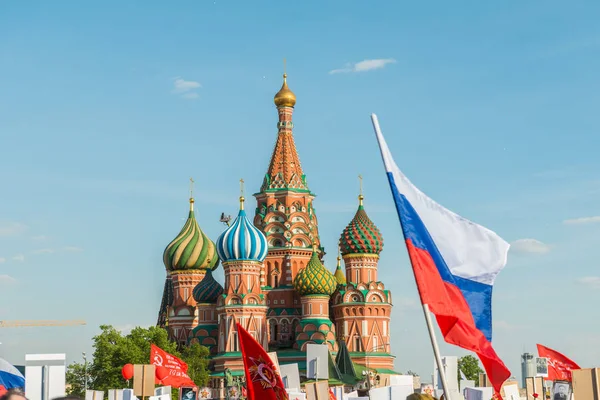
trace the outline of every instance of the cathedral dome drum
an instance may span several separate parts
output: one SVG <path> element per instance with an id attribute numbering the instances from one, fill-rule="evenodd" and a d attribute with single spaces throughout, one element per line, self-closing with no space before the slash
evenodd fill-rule
<path id="1" fill-rule="evenodd" d="M 378 255 L 383 249 L 383 238 L 377 226 L 371 221 L 366 212 L 362 203 L 363 198 L 362 194 L 359 198 L 359 207 L 354 217 L 344 230 L 341 235 L 339 242 L 342 255 L 353 254 L 374 254 Z"/>
<path id="2" fill-rule="evenodd" d="M 311 258 L 305 268 L 298 272 L 293 282 L 294 289 L 302 296 L 309 295 L 325 295 L 329 296 L 334 293 L 337 287 L 337 280 L 330 271 L 326 269 L 319 259 L 316 251 L 313 251 Z"/>
<path id="3" fill-rule="evenodd" d="M 196 220 L 193 207 L 195 199 L 191 198 L 189 215 L 182 229 L 175 239 L 165 248 L 163 255 L 163 262 L 168 271 L 202 270 L 215 269 L 218 265 L 218 258 L 214 242 L 209 239 L 200 228 Z"/>
<path id="4" fill-rule="evenodd" d="M 268 249 L 267 240 L 265 236 L 259 229 L 255 227 L 247 217 L 243 206 L 244 202 L 244 198 L 240 197 L 240 209 L 237 217 L 233 222 L 220 236 L 217 240 L 216 248 L 219 256 L 223 262 L 238 261 L 244 261 L 242 260 L 263 262 L 267 255 Z"/>
<path id="5" fill-rule="evenodd" d="M 197 284 L 193 290 L 193 297 L 197 303 L 216 303 L 219 296 L 223 293 L 224 289 L 214 278 L 211 270 L 207 270 L 205 275 L 203 279 Z"/>

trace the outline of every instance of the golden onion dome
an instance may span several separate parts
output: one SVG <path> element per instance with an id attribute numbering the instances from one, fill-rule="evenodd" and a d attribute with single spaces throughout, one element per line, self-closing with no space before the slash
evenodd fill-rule
<path id="1" fill-rule="evenodd" d="M 277 107 L 294 107 L 296 102 L 296 98 L 295 94 L 291 91 L 287 85 L 287 74 L 283 73 L 283 84 L 280 90 L 275 94 L 274 98 L 274 102 Z"/>

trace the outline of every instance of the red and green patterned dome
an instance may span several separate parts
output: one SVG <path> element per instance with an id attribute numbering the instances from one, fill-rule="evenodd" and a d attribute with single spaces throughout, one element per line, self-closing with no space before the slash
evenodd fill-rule
<path id="1" fill-rule="evenodd" d="M 362 194 L 359 198 L 359 207 L 354 217 L 342 233 L 339 243 L 342 255 L 355 254 L 374 254 L 378 255 L 383 249 L 383 238 L 377 226 L 369 219 L 362 203 L 363 198 Z"/>
<path id="2" fill-rule="evenodd" d="M 325 295 L 330 296 L 336 290 L 337 284 L 337 280 L 330 271 L 326 269 L 319 259 L 316 251 L 313 251 L 312 256 L 305 268 L 298 272 L 293 282 L 294 289 L 302 296 L 309 295 Z"/>

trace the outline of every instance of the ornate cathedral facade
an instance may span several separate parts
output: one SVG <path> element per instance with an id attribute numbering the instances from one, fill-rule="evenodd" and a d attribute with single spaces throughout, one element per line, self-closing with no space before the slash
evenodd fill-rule
<path id="1" fill-rule="evenodd" d="M 313 202 L 315 196 L 309 189 L 295 145 L 293 133 L 293 113 L 297 97 L 288 87 L 284 73 L 282 87 L 274 98 L 278 116 L 276 144 L 259 193 L 255 193 L 256 207 L 253 222 L 245 212 L 246 200 L 241 196 L 238 216 L 214 242 L 201 230 L 194 214 L 194 198 L 190 198 L 189 216 L 181 231 L 165 249 L 163 259 L 167 273 L 157 324 L 168 330 L 170 337 L 181 345 L 197 342 L 210 349 L 212 374 L 215 380 L 222 378 L 226 369 L 241 373 L 243 366 L 235 326 L 239 321 L 266 350 L 277 351 L 280 364 L 297 363 L 303 370 L 307 343 L 326 344 L 333 355 L 337 352 L 340 341 L 344 341 L 353 362 L 375 369 L 393 370 L 394 357 L 390 352 L 390 323 L 392 303 L 391 294 L 378 279 L 378 260 L 383 247 L 383 239 L 379 230 L 366 213 L 361 192 L 356 213 L 340 236 L 337 268 L 333 273 L 322 264 L 324 250 L 320 244 L 317 216 Z M 224 269 L 225 280 L 222 285 L 214 279 L 212 272 L 220 266 Z"/>

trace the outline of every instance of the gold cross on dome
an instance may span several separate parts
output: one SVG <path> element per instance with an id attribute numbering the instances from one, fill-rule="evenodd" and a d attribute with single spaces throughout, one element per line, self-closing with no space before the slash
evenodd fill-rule
<path id="1" fill-rule="evenodd" d="M 243 198 L 244 194 L 244 179 L 240 179 L 240 194 Z"/>
<path id="2" fill-rule="evenodd" d="M 194 197 L 193 196 L 193 194 L 194 182 L 195 182 L 193 178 L 191 176 L 190 179 L 190 198 Z"/>
<path id="3" fill-rule="evenodd" d="M 363 193 L 363 178 L 361 174 L 358 175 L 359 183 L 359 194 L 362 195 Z"/>

